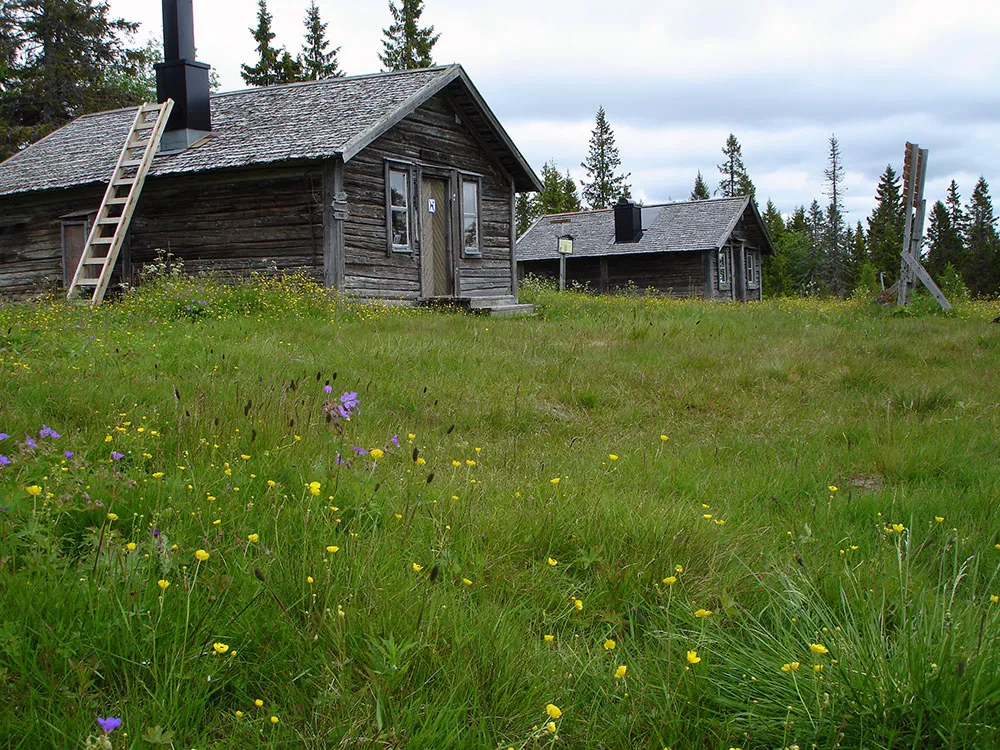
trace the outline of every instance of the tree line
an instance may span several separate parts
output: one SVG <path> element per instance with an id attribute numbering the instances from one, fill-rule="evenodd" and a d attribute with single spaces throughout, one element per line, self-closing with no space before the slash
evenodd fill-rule
<path id="1" fill-rule="evenodd" d="M 155 39 L 138 46 L 134 40 L 139 24 L 111 16 L 108 4 L 94 0 L 0 0 L 0 162 L 80 115 L 139 104 L 156 99 L 155 63 L 162 61 L 162 47 Z M 304 18 L 305 34 L 301 51 L 296 55 L 273 45 L 272 17 L 264 0 L 258 0 L 257 26 L 250 30 L 258 46 L 255 64 L 242 66 L 241 74 L 248 85 L 261 86 L 345 75 L 336 60 L 340 47 L 332 47 L 315 0 L 311 0 Z M 432 49 L 439 37 L 432 27 L 420 27 L 424 0 L 389 0 L 392 23 L 383 30 L 383 48 L 380 58 L 386 71 L 432 66 Z M 213 90 L 219 87 L 213 71 Z"/>
<path id="2" fill-rule="evenodd" d="M 328 24 L 323 22 L 315 0 L 306 8 L 304 41 L 300 53 L 294 56 L 284 47 L 278 48 L 272 44 L 276 36 L 272 30 L 273 17 L 268 10 L 266 0 L 258 0 L 257 27 L 249 29 L 257 45 L 257 61 L 252 65 L 242 64 L 241 75 L 246 84 L 253 86 L 267 86 L 317 80 L 325 78 L 345 76 L 336 57 L 341 47 L 330 48 L 331 44 L 326 35 Z M 383 49 L 379 57 L 385 71 L 401 71 L 433 66 L 432 50 L 440 35 L 434 33 L 434 27 L 420 27 L 420 20 L 424 9 L 422 0 L 402 0 L 398 7 L 394 0 L 389 0 L 389 6 L 392 22 L 383 32 Z"/>

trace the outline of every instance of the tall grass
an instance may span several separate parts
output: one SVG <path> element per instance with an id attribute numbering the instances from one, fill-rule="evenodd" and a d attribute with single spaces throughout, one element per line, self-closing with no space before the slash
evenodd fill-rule
<path id="1" fill-rule="evenodd" d="M 1000 743 L 1000 606 L 998 500 L 998 310 L 982 303 L 961 305 L 955 315 L 901 315 L 855 302 L 776 300 L 746 307 L 630 297 L 600 298 L 528 286 L 541 315 L 514 321 L 365 305 L 330 296 L 304 279 L 257 279 L 240 286 L 178 276 L 147 285 L 93 312 L 52 299 L 0 308 L 0 451 L 11 463 L 0 467 L 0 746 L 79 746 L 276 747 L 990 747 Z M 338 409 L 341 394 L 357 392 L 360 406 L 347 420 Z M 107 735 L 95 721 L 120 716 L 122 727 Z"/>

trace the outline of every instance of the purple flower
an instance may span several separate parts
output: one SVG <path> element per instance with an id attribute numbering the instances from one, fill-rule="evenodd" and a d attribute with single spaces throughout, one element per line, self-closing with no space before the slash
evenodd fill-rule
<path id="1" fill-rule="evenodd" d="M 8 439 L 10 437 L 8 434 L 0 432 L 0 441 Z"/>
<path id="2" fill-rule="evenodd" d="M 39 431 L 39 438 L 46 438 L 57 439 L 61 437 L 61 436 L 49 427 L 43 424 L 41 429 Z"/>
<path id="3" fill-rule="evenodd" d="M 11 459 L 4 455 L 0 454 L 0 466 L 8 466 L 12 463 Z"/>
<path id="4" fill-rule="evenodd" d="M 24 442 L 25 446 L 29 448 L 33 449 L 37 447 L 36 441 L 29 436 L 26 436 Z"/>
<path id="5" fill-rule="evenodd" d="M 358 395 L 356 392 L 344 392 L 340 399 L 341 402 L 338 408 L 341 417 L 347 419 L 351 417 L 359 402 Z"/>
<path id="6" fill-rule="evenodd" d="M 329 384 L 324 385 L 324 390 L 327 394 L 332 393 L 333 387 Z"/>
<path id="7" fill-rule="evenodd" d="M 398 434 L 393 434 L 391 441 L 395 447 L 400 447 L 400 442 L 398 436 Z"/>
<path id="8" fill-rule="evenodd" d="M 119 452 L 112 452 L 111 456 L 112 456 L 113 460 L 117 461 L 123 458 L 124 456 L 125 455 Z"/>
<path id="9" fill-rule="evenodd" d="M 74 452 L 70 451 L 66 451 L 65 450 L 64 455 L 66 459 L 70 459 L 75 455 Z"/>
<path id="10" fill-rule="evenodd" d="M 339 451 L 337 451 L 336 456 L 336 464 L 339 465 L 346 465 L 346 461 L 343 460 Z"/>
<path id="11" fill-rule="evenodd" d="M 161 533 L 159 529 L 154 528 L 151 532 L 154 537 L 159 537 L 160 533 Z"/>
<path id="12" fill-rule="evenodd" d="M 369 454 L 369 451 L 363 448 L 356 446 L 352 446 L 352 448 L 356 454 L 364 456 Z"/>
<path id="13" fill-rule="evenodd" d="M 106 733 L 110 733 L 114 731 L 122 724 L 122 720 L 120 718 L 112 717 L 106 718 L 97 718 L 97 720 L 102 729 Z"/>

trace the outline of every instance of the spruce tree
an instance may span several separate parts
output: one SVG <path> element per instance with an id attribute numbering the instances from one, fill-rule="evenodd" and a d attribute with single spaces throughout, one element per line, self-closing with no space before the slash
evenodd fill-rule
<path id="1" fill-rule="evenodd" d="M 931 209 L 927 232 L 927 254 L 926 265 L 929 272 L 935 276 L 939 275 L 944 272 L 947 266 L 951 264 L 956 271 L 965 265 L 966 260 L 961 230 L 953 224 L 952 214 L 947 206 L 941 201 L 936 201 Z"/>
<path id="2" fill-rule="evenodd" d="M 725 158 L 724 162 L 718 166 L 719 171 L 722 176 L 718 191 L 723 197 L 749 196 L 755 200 L 755 188 L 749 176 L 743 161 L 741 147 L 735 135 L 731 133 L 728 137 L 722 151 Z"/>
<path id="3" fill-rule="evenodd" d="M 697 174 L 693 189 L 689 200 L 706 200 L 711 197 L 708 187 L 699 169 Z"/>
<path id="4" fill-rule="evenodd" d="M 825 261 L 824 254 L 826 231 L 826 217 L 818 201 L 814 199 L 805 218 L 806 230 L 805 235 L 808 241 L 801 278 L 801 287 L 805 294 L 810 295 L 820 294 L 826 291 L 824 268 Z"/>
<path id="5" fill-rule="evenodd" d="M 825 281 L 834 295 L 846 296 L 849 291 L 848 284 L 848 256 L 845 226 L 843 214 L 844 172 L 839 144 L 835 136 L 829 138 L 829 166 L 823 171 L 827 181 L 826 194 L 830 199 L 826 212 L 823 243 L 824 271 Z"/>
<path id="6" fill-rule="evenodd" d="M 980 177 L 975 186 L 965 211 L 967 219 L 966 230 L 966 239 L 967 269 L 963 276 L 971 292 L 976 295 L 995 295 L 1000 287 L 1000 241 L 996 228 L 997 220 L 995 216 L 988 184 L 984 177 Z"/>
<path id="7" fill-rule="evenodd" d="M 623 197 L 630 198 L 630 188 L 626 181 L 630 174 L 615 174 L 621 163 L 615 140 L 615 136 L 608 122 L 604 108 L 599 106 L 595 119 L 595 126 L 591 134 L 587 159 L 580 165 L 586 170 L 589 181 L 583 182 L 583 197 L 591 209 L 603 209 L 611 206 Z"/>
<path id="8" fill-rule="evenodd" d="M 880 179 L 875 196 L 876 205 L 868 219 L 868 256 L 877 274 L 883 273 L 890 284 L 898 277 L 903 240 L 904 218 L 900 190 L 900 181 L 891 165 L 887 165 Z"/>
<path id="9" fill-rule="evenodd" d="M 245 64 L 241 65 L 241 76 L 246 84 L 252 86 L 270 86 L 279 83 L 284 76 L 281 71 L 282 59 L 282 51 L 270 45 L 276 35 L 271 31 L 272 17 L 267 9 L 266 0 L 258 0 L 258 26 L 254 29 L 250 29 L 252 36 L 257 43 L 258 63 L 252 67 Z"/>
<path id="10" fill-rule="evenodd" d="M 128 43 L 139 24 L 110 17 L 107 3 L 92 4 L 91 0 L 2 0 L 0 6 L 0 159 L 38 139 L 77 116 L 91 112 L 133 105 L 141 102 L 142 88 L 135 82 L 147 60 L 146 50 L 129 48 Z"/>
<path id="11" fill-rule="evenodd" d="M 553 160 L 542 166 L 542 181 L 543 189 L 537 196 L 539 215 L 544 215 L 575 212 L 581 210 L 581 205 L 575 182 L 572 179 L 568 170 L 564 174 L 560 173 Z"/>
<path id="12" fill-rule="evenodd" d="M 784 220 L 780 212 L 772 200 L 768 199 L 765 210 L 762 214 L 762 219 L 770 237 L 773 243 L 777 243 L 784 234 L 786 230 Z"/>
<path id="13" fill-rule="evenodd" d="M 519 193 L 516 198 L 515 207 L 515 215 L 516 234 L 519 238 L 540 216 L 537 205 L 537 199 L 533 193 Z"/>
<path id="14" fill-rule="evenodd" d="M 327 51 L 330 44 L 326 37 L 327 24 L 322 22 L 316 2 L 313 0 L 307 10 L 304 23 L 306 30 L 305 42 L 299 59 L 302 80 L 316 80 L 332 77 L 340 77 L 345 74 L 339 70 L 337 57 L 340 47 Z"/>
<path id="15" fill-rule="evenodd" d="M 378 55 L 385 71 L 403 71 L 433 66 L 432 49 L 440 35 L 434 33 L 434 26 L 420 28 L 419 21 L 424 9 L 422 0 L 401 0 L 401 6 L 397 8 L 394 0 L 389 0 L 389 7 L 393 20 L 389 28 L 383 30 L 383 52 Z"/>

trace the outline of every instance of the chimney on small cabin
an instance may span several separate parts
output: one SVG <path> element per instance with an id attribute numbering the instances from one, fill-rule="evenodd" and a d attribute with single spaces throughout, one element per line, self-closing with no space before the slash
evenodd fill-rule
<path id="1" fill-rule="evenodd" d="M 155 65 L 158 101 L 162 102 L 169 98 L 174 99 L 174 107 L 161 141 L 161 151 L 183 150 L 210 133 L 211 127 L 209 65 L 195 60 L 194 30 L 192 0 L 162 0 L 164 48 L 164 62 Z"/>
<path id="2" fill-rule="evenodd" d="M 638 242 L 642 237 L 641 208 L 635 202 L 622 197 L 614 207 L 615 239 L 615 244 Z"/>

